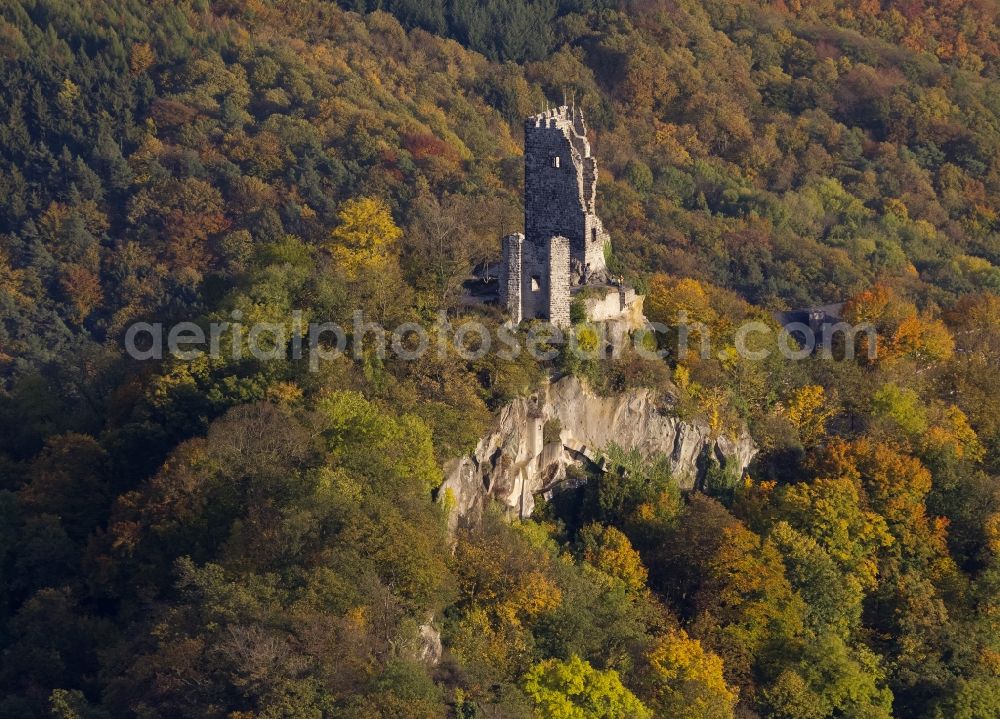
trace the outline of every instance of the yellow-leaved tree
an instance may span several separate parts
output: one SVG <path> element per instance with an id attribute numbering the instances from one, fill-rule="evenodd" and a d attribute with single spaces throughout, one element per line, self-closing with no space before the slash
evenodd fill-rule
<path id="1" fill-rule="evenodd" d="M 675 326 L 680 322 L 701 323 L 711 328 L 718 318 L 717 314 L 711 305 L 710 297 L 704 286 L 698 280 L 691 278 L 674 279 L 664 274 L 656 274 L 649 280 L 649 289 L 644 305 L 647 316 L 653 321 L 660 322 L 669 326 Z"/>
<path id="2" fill-rule="evenodd" d="M 383 200 L 375 198 L 358 198 L 345 201 L 338 214 L 338 224 L 331 232 L 331 253 L 347 279 L 353 281 L 365 276 L 381 274 L 398 268 L 398 244 L 403 232 L 395 223 L 388 206 Z"/>
<path id="3" fill-rule="evenodd" d="M 947 360 L 953 355 L 955 347 L 954 340 L 944 323 L 935 319 L 910 315 L 901 322 L 893 336 L 888 348 L 891 357 L 905 357 L 925 363 L 930 363 Z"/>
<path id="4" fill-rule="evenodd" d="M 815 446 L 822 440 L 825 434 L 826 423 L 835 413 L 835 406 L 827 400 L 824 388 L 818 385 L 807 385 L 796 390 L 788 403 L 786 418 L 797 430 L 802 443 L 807 447 Z"/>
<path id="5" fill-rule="evenodd" d="M 654 647 L 648 654 L 650 707 L 659 715 L 676 719 L 731 719 L 738 696 L 737 691 L 726 683 L 723 673 L 723 662 L 721 658 L 703 647 L 700 641 L 691 638 L 681 629 L 670 632 L 659 639 Z"/>
<path id="6" fill-rule="evenodd" d="M 582 549 L 582 557 L 587 564 L 600 571 L 610 586 L 620 586 L 633 595 L 646 593 L 647 570 L 643 565 L 639 554 L 632 546 L 627 536 L 616 528 L 595 523 L 586 526 L 581 530 L 579 539 Z"/>

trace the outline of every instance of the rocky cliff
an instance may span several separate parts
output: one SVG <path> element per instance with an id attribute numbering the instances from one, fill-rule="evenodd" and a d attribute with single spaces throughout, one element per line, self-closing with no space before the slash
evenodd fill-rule
<path id="1" fill-rule="evenodd" d="M 667 455 L 671 460 L 673 472 L 682 489 L 695 489 L 703 478 L 708 456 L 743 473 L 757 451 L 749 435 L 713 438 L 707 426 L 670 416 L 668 403 L 652 390 L 637 390 L 610 397 L 599 396 L 576 378 L 565 376 L 534 396 L 519 399 L 504 407 L 490 432 L 481 439 L 473 453 L 445 465 L 446 478 L 439 495 L 454 505 L 452 522 L 476 518 L 489 497 L 497 500 L 524 518 L 532 514 L 535 495 L 557 486 L 565 478 L 567 465 L 584 462 L 602 464 L 601 450 L 613 443 L 627 449 L 637 448 L 644 456 Z M 549 420 L 557 420 L 560 431 L 559 441 L 544 442 L 543 429 Z"/>

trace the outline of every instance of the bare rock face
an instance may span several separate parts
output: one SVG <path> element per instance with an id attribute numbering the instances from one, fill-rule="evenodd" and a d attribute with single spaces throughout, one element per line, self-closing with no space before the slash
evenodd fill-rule
<path id="1" fill-rule="evenodd" d="M 518 399 L 504 407 L 490 432 L 481 439 L 473 453 L 447 463 L 439 497 L 453 505 L 451 523 L 476 520 L 489 498 L 497 500 L 523 519 L 532 513 L 535 494 L 552 489 L 565 479 L 567 465 L 587 461 L 600 464 L 602 450 L 613 443 L 627 450 L 636 449 L 645 457 L 667 455 L 681 490 L 697 489 L 704 477 L 706 458 L 712 457 L 742 474 L 758 451 L 749 436 L 712 438 L 709 427 L 670 416 L 656 392 L 641 389 L 609 397 L 599 396 L 575 377 L 564 377 L 532 397 Z M 561 428 L 559 441 L 543 442 L 543 428 L 548 420 L 557 420 Z"/>
<path id="2" fill-rule="evenodd" d="M 443 652 L 443 648 L 440 630 L 436 628 L 431 620 L 419 627 L 419 641 L 420 645 L 417 655 L 418 660 L 435 667 L 440 662 Z"/>

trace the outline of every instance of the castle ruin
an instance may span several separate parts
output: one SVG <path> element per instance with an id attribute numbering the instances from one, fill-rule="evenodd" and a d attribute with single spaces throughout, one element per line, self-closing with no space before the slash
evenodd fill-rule
<path id="1" fill-rule="evenodd" d="M 525 232 L 503 237 L 499 292 L 501 305 L 505 307 L 514 323 L 532 319 L 546 320 L 559 327 L 570 326 L 570 297 L 584 287 L 606 290 L 597 294 L 601 301 L 591 300 L 593 320 L 608 319 L 627 310 L 635 300 L 634 289 L 611 284 L 605 260 L 605 249 L 611 240 L 595 210 L 597 167 L 588 141 L 582 110 L 564 105 L 526 119 L 525 124 Z"/>

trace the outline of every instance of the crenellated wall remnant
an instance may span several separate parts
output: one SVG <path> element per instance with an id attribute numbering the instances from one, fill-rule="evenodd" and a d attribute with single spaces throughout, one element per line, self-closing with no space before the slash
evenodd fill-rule
<path id="1" fill-rule="evenodd" d="M 583 286 L 620 286 L 609 274 L 605 258 L 611 239 L 596 212 L 597 165 L 588 140 L 582 110 L 564 105 L 526 119 L 525 124 L 525 233 L 508 235 L 502 239 L 503 255 L 500 270 L 500 301 L 515 324 L 524 320 L 543 319 L 563 328 L 570 325 L 570 302 L 574 291 Z M 621 286 L 623 301 L 634 302 L 635 292 Z"/>

